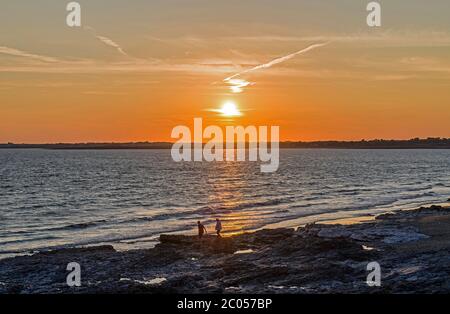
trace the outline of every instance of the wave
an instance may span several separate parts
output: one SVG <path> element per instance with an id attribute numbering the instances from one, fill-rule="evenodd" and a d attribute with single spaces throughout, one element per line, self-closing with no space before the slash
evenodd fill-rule
<path id="1" fill-rule="evenodd" d="M 56 231 L 56 230 L 60 231 L 59 230 L 80 229 L 84 229 L 97 226 L 99 222 L 103 222 L 107 220 L 100 220 L 102 221 L 94 222 L 80 223 L 72 224 L 60 227 L 50 229 Z"/>
<path id="2" fill-rule="evenodd" d="M 76 223 L 60 226 L 51 227 L 32 230 L 30 231 L 33 232 L 40 232 L 53 231 L 57 231 L 85 229 L 98 226 L 102 223 L 107 222 L 107 221 L 108 220 L 104 219 L 103 220 L 99 220 L 88 222 Z M 22 231 L 18 232 L 16 233 L 22 233 Z"/>
<path id="3" fill-rule="evenodd" d="M 0 245 L 13 244 L 28 242 L 33 242 L 45 240 L 53 240 L 59 238 L 55 236 L 43 236 L 41 237 L 34 237 L 30 239 L 24 239 L 12 240 L 2 241 L 1 240 Z M 4 251 L 0 251 L 0 253 L 2 252 Z"/>
<path id="4" fill-rule="evenodd" d="M 362 192 L 370 192 L 375 190 L 368 188 L 349 188 L 347 189 L 339 189 L 333 192 L 340 193 L 345 193 Z"/>
<path id="5" fill-rule="evenodd" d="M 191 219 L 194 217 L 209 215 L 222 215 L 231 213 L 240 210 L 248 209 L 253 208 L 261 208 L 279 205 L 283 203 L 288 203 L 288 199 L 277 199 L 273 200 L 268 200 L 252 202 L 242 203 L 228 206 L 224 205 L 219 205 L 215 206 L 213 205 L 203 206 L 199 208 L 195 209 L 188 209 L 180 211 L 179 210 L 175 211 L 167 208 L 167 213 L 160 214 L 123 220 L 116 223 L 123 224 L 132 222 L 149 221 L 153 221 L 173 219 Z"/>
<path id="6" fill-rule="evenodd" d="M 429 192 L 425 192 L 425 193 L 409 195 L 401 196 L 398 197 L 398 200 L 405 200 L 416 199 L 431 196 L 435 196 L 436 194 L 436 193 L 431 191 Z"/>
<path id="7" fill-rule="evenodd" d="M 201 214 L 206 213 L 216 214 L 219 213 L 224 213 L 251 208 L 256 208 L 274 206 L 289 202 L 293 197 L 276 199 L 257 201 L 249 202 L 245 202 L 234 205 L 228 205 L 230 206 L 224 205 L 214 206 L 208 205 L 210 206 L 205 206 L 197 210 L 197 213 Z"/>

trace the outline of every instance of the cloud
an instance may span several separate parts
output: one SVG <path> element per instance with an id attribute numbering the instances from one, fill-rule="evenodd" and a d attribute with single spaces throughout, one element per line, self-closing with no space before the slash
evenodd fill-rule
<path id="1" fill-rule="evenodd" d="M 121 46 L 111 39 L 107 37 L 102 35 L 98 35 L 96 31 L 93 27 L 87 26 L 85 26 L 84 29 L 92 32 L 96 38 L 104 44 L 111 47 L 115 48 L 119 53 L 125 56 L 129 56 L 123 49 Z"/>
<path id="2" fill-rule="evenodd" d="M 383 45 L 412 46 L 429 46 L 442 45 L 446 46 L 450 45 L 450 33 L 448 32 L 428 29 L 422 30 L 390 30 L 371 32 L 361 32 L 328 34 L 305 36 L 273 35 L 247 36 L 232 37 L 228 36 L 221 39 L 224 40 L 236 41 L 238 40 L 264 42 L 272 42 L 276 41 L 281 42 L 313 42 L 318 41 L 352 43 L 362 43 L 366 44 L 368 42 L 378 45 Z"/>
<path id="3" fill-rule="evenodd" d="M 36 54 L 30 53 L 13 48 L 2 46 L 0 46 L 0 53 L 9 55 L 14 56 L 28 58 L 44 62 L 52 62 L 50 63 L 58 62 L 59 60 L 55 58 Z"/>
<path id="4" fill-rule="evenodd" d="M 380 81 L 400 81 L 412 79 L 417 78 L 417 76 L 416 75 L 412 75 L 394 74 L 388 74 L 384 75 L 375 75 L 373 78 L 373 80 Z"/>
<path id="5" fill-rule="evenodd" d="M 250 82 L 243 79 L 240 79 L 232 78 L 226 81 L 226 83 L 230 85 L 230 88 L 233 93 L 241 93 L 243 90 L 243 88 L 253 84 L 253 83 Z"/>
<path id="6" fill-rule="evenodd" d="M 98 39 L 106 45 L 117 49 L 117 51 L 123 55 L 128 56 L 128 54 L 115 42 L 109 38 L 108 38 L 104 36 L 96 35 L 97 40 Z"/>
<path id="7" fill-rule="evenodd" d="M 236 79 L 236 77 L 255 71 L 262 69 L 266 69 L 286 61 L 290 60 L 296 56 L 300 55 L 317 48 L 324 46 L 328 44 L 328 42 L 322 43 L 313 44 L 296 52 L 290 54 L 285 56 L 274 59 L 266 63 L 261 64 L 235 74 L 224 79 L 223 81 L 229 85 L 232 92 L 235 93 L 239 93 L 243 91 L 243 87 L 245 87 L 252 84 L 252 83 L 242 79 Z"/>
<path id="8" fill-rule="evenodd" d="M 56 63 L 49 64 L 44 64 L 35 62 L 24 65 L 0 65 L 0 72 L 13 72 L 22 73 L 26 72 L 33 73 L 72 73 L 130 73 L 171 72 L 203 74 L 213 74 L 222 73 L 224 76 L 235 68 L 230 65 L 210 65 L 195 63 L 181 63 L 165 62 L 162 60 L 142 60 L 133 58 L 125 62 L 109 62 L 90 59 L 64 60 L 60 60 Z"/>

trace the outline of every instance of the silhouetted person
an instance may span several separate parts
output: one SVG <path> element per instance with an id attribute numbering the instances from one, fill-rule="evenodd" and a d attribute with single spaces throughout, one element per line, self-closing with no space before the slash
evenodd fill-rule
<path id="1" fill-rule="evenodd" d="M 218 237 L 221 237 L 220 233 L 222 229 L 222 225 L 220 219 L 217 218 L 216 220 L 216 224 L 215 229 Z"/>
<path id="2" fill-rule="evenodd" d="M 203 238 L 202 237 L 205 232 L 207 235 L 207 231 L 204 225 L 199 221 L 197 221 L 198 229 L 198 234 L 199 238 Z"/>

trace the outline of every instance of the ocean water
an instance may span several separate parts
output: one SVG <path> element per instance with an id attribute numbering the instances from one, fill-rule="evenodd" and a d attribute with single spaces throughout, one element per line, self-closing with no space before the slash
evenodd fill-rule
<path id="1" fill-rule="evenodd" d="M 224 231 L 230 233 L 256 229 L 276 224 L 293 225 L 329 214 L 336 218 L 415 207 L 425 204 L 446 202 L 450 195 L 450 150 L 344 150 L 322 149 L 288 149 L 280 151 L 280 167 L 276 173 L 261 173 L 258 162 L 200 162 L 176 163 L 172 161 L 169 150 L 17 150 L 0 150 L 0 258 L 17 254 L 51 248 L 80 245 L 112 244 L 118 249 L 142 248 L 152 246 L 160 233 L 180 232 L 185 233 L 195 232 L 196 221 L 201 220 L 212 232 L 215 218 L 221 217 Z"/>

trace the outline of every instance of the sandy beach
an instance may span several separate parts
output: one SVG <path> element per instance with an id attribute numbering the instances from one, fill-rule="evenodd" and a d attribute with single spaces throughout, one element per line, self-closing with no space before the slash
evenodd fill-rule
<path id="1" fill-rule="evenodd" d="M 5 259 L 0 261 L 0 293 L 257 293 L 450 293 L 450 208 L 436 205 L 411 210 L 384 214 L 355 221 L 340 221 L 310 224 L 296 229 L 291 228 L 265 229 L 254 232 L 220 238 L 209 235 L 200 240 L 196 236 L 178 235 L 161 235 L 159 244 L 155 248 L 118 252 L 111 246 L 101 246 L 64 249 Z M 67 264 L 71 262 L 78 262 L 81 267 L 81 287 L 68 287 L 66 283 Z M 371 262 L 378 262 L 381 268 L 381 286 L 369 287 L 366 282 L 368 273 L 367 264 Z"/>

